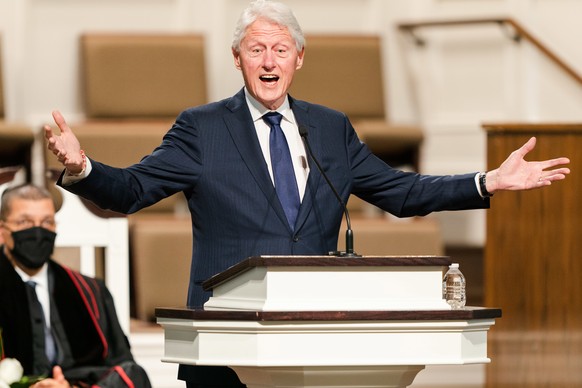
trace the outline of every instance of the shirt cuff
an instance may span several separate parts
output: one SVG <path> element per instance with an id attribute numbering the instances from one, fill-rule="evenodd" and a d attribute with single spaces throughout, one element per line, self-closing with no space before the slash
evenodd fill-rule
<path id="1" fill-rule="evenodd" d="M 92 169 L 92 165 L 90 160 L 88 157 L 86 160 L 86 165 L 85 169 L 81 174 L 77 175 L 71 175 L 66 168 L 62 179 L 62 185 L 64 186 L 68 186 L 78 182 L 82 180 L 88 176 Z"/>

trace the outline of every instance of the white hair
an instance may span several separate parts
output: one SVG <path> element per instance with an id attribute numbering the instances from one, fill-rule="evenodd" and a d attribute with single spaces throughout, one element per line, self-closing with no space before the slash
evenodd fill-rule
<path id="1" fill-rule="evenodd" d="M 283 27 L 287 28 L 296 45 L 298 51 L 301 51 L 305 45 L 305 38 L 301 28 L 291 9 L 286 5 L 280 2 L 265 0 L 255 0 L 243 11 L 238 21 L 236 26 L 232 43 L 232 49 L 236 52 L 240 52 L 240 46 L 241 42 L 245 36 L 247 28 L 258 19 L 263 19 L 274 23 Z"/>

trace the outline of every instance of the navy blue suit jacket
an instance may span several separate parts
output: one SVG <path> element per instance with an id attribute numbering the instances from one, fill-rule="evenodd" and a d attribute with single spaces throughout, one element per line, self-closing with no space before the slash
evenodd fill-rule
<path id="1" fill-rule="evenodd" d="M 337 249 L 337 240 L 343 212 L 334 195 L 316 168 L 311 169 L 294 232 L 289 226 L 269 175 L 244 94 L 242 90 L 233 97 L 206 105 L 189 109 L 180 114 L 158 148 L 138 163 L 125 169 L 113 168 L 92 160 L 92 171 L 87 178 L 65 188 L 94 202 L 100 207 L 126 213 L 133 213 L 176 192 L 184 192 L 192 217 L 193 249 L 188 300 L 188 306 L 201 306 L 210 295 L 202 290 L 201 282 L 252 255 L 320 255 Z M 320 106 L 290 98 L 290 104 L 298 123 L 308 128 L 308 138 L 316 157 L 345 202 L 352 193 L 399 217 L 427 214 L 434 211 L 489 207 L 489 201 L 478 194 L 473 174 L 446 176 L 429 176 L 399 171 L 390 167 L 372 154 L 366 145 L 361 143 L 347 117 L 342 113 Z"/>

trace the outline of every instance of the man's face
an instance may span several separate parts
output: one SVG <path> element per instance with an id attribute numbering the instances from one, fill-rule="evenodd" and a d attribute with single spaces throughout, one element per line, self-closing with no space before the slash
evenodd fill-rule
<path id="1" fill-rule="evenodd" d="M 0 233 L 8 250 L 14 249 L 14 241 L 12 237 L 11 232 L 19 231 L 37 226 L 56 232 L 55 217 L 55 211 L 53 201 L 50 199 L 32 200 L 16 198 L 11 201 L 11 210 L 6 219 L 0 222 Z"/>
<path id="2" fill-rule="evenodd" d="M 253 97 L 267 108 L 273 110 L 277 109 L 284 101 L 296 70 L 302 67 L 304 51 L 298 52 L 296 45 L 287 28 L 277 25 L 265 20 L 259 19 L 250 25 L 247 29 L 246 34 L 240 45 L 240 52 L 233 51 L 235 66 L 242 71 L 246 87 Z"/>

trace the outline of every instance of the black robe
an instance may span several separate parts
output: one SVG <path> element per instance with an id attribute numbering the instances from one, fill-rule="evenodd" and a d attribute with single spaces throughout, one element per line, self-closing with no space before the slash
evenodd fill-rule
<path id="1" fill-rule="evenodd" d="M 50 259 L 48 270 L 51 305 L 51 323 L 57 332 L 60 352 L 59 364 L 63 369 L 66 378 L 72 382 L 81 382 L 92 384 L 98 381 L 100 377 L 110 370 L 120 372 L 119 368 L 112 368 L 118 365 L 135 369 L 135 365 L 128 340 L 121 328 L 117 317 L 112 296 L 102 281 L 82 275 Z M 0 245 L 0 321 L 5 357 L 16 358 L 23 365 L 25 375 L 43 374 L 50 375 L 50 369 L 39 371 L 38 362 L 35 363 L 32 336 L 32 323 L 29 310 L 25 284 L 4 253 L 4 247 Z M 145 372 L 138 366 L 138 380 L 142 382 L 138 386 L 149 386 Z"/>

